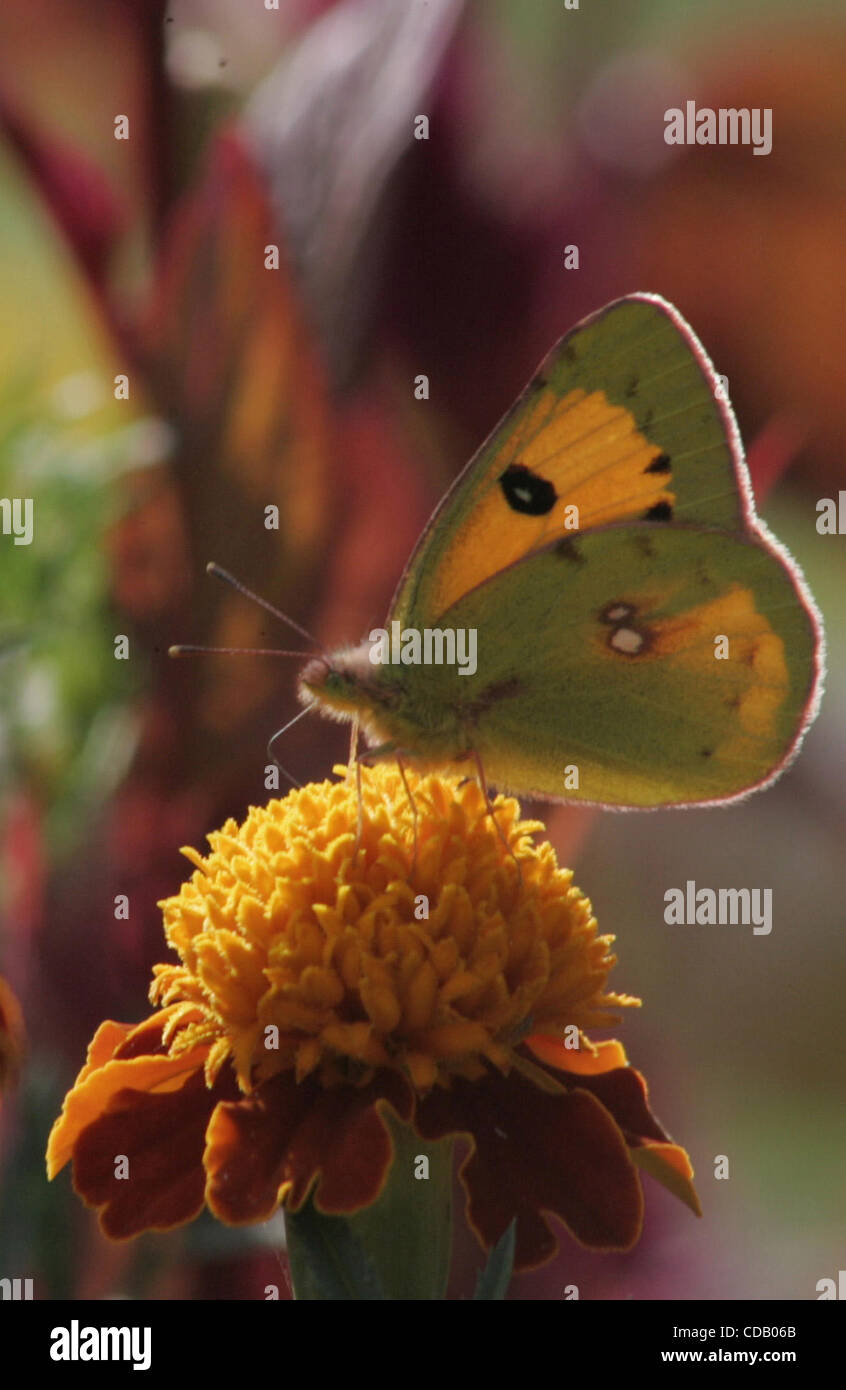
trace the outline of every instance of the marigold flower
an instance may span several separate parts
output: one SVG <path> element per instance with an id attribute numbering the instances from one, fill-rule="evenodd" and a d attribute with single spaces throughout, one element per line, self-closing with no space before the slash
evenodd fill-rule
<path id="1" fill-rule="evenodd" d="M 102 1024 L 50 1137 L 47 1168 L 51 1177 L 72 1158 L 76 1191 L 99 1210 L 103 1231 L 116 1240 L 189 1221 L 206 1205 L 221 1221 L 235 1224 L 268 1219 L 280 1202 L 296 1213 L 310 1195 L 323 1214 L 350 1215 L 374 1203 L 383 1189 L 394 1157 L 387 1112 L 428 1140 L 463 1134 L 472 1146 L 462 1169 L 470 1222 L 486 1247 L 518 1216 L 516 1268 L 535 1266 L 553 1255 L 557 1242 L 543 1213 L 553 1213 L 585 1244 L 602 1249 L 628 1249 L 640 1233 L 642 1197 L 636 1165 L 646 1168 L 698 1211 L 688 1160 L 668 1139 L 648 1110 L 645 1084 L 616 1042 L 590 1043 L 584 1031 L 616 1021 L 615 1009 L 639 1001 L 606 991 L 612 937 L 598 935 L 591 908 L 547 843 L 533 843 L 541 824 L 522 821 L 516 800 L 498 797 L 494 826 L 478 785 L 452 776 L 408 776 L 413 807 L 396 767 L 362 769 L 361 802 L 354 779 L 308 785 L 212 833 L 207 857 L 185 849 L 196 870 L 178 894 L 163 903 L 166 938 L 181 962 L 156 966 L 150 999 L 162 1007 L 141 1025 Z M 115 1154 L 128 1156 L 131 1182 L 115 1178 Z"/>

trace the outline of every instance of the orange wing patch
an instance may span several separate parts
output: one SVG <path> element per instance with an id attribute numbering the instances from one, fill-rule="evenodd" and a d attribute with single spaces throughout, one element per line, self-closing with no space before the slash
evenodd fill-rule
<path id="1" fill-rule="evenodd" d="M 733 584 L 723 595 L 674 617 L 654 620 L 648 618 L 650 603 L 641 594 L 630 602 L 624 598 L 608 605 L 600 617 L 602 626 L 596 640 L 623 660 L 643 661 L 668 660 L 690 671 L 691 688 L 699 691 L 704 702 L 707 688 L 719 682 L 723 716 L 728 719 L 726 734 L 712 752 L 721 761 L 745 761 L 760 757 L 761 745 L 779 739 L 778 717 L 789 694 L 790 682 L 784 644 L 765 616 L 757 610 L 753 593 L 740 584 Z"/>
<path id="2" fill-rule="evenodd" d="M 639 431 L 630 410 L 610 403 L 604 392 L 575 389 L 562 398 L 545 386 L 525 409 L 502 448 L 491 457 L 471 512 L 459 527 L 440 568 L 433 596 L 433 611 L 439 615 L 472 588 L 533 551 L 593 527 L 626 520 L 671 518 L 675 497 L 669 488 L 672 461 Z"/>
<path id="3" fill-rule="evenodd" d="M 778 738 L 778 715 L 788 695 L 790 683 L 783 641 L 773 630 L 768 621 L 756 608 L 753 594 L 737 583 L 726 594 L 680 618 L 659 625 L 656 648 L 661 655 L 671 655 L 692 668 L 707 662 L 719 672 L 723 670 L 736 688 L 735 693 L 726 695 L 726 704 L 735 713 L 728 736 L 714 751 L 724 761 L 745 760 L 754 755 L 764 741 Z M 718 659 L 715 654 L 716 636 L 726 638 L 729 658 Z"/>

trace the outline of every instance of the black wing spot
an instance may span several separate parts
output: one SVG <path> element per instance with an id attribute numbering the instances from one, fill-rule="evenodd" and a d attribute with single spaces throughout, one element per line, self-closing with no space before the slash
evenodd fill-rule
<path id="1" fill-rule="evenodd" d="M 670 521 L 673 517 L 673 508 L 670 502 L 663 500 L 656 503 L 645 512 L 642 519 L 650 521 Z"/>
<path id="2" fill-rule="evenodd" d="M 553 508 L 558 498 L 554 485 L 522 464 L 511 464 L 500 477 L 499 481 L 508 505 L 517 512 L 535 516 L 547 515 Z"/>
<path id="3" fill-rule="evenodd" d="M 704 748 L 700 750 L 700 756 L 703 758 L 710 758 L 713 754 L 714 751 L 713 748 Z"/>
<path id="4" fill-rule="evenodd" d="M 554 548 L 555 554 L 561 558 L 573 563 L 580 565 L 586 563 L 583 555 L 573 538 L 564 538 L 556 543 Z"/>
<path id="5" fill-rule="evenodd" d="M 668 474 L 671 470 L 671 460 L 669 455 L 662 453 L 657 456 L 643 471 L 647 474 Z"/>

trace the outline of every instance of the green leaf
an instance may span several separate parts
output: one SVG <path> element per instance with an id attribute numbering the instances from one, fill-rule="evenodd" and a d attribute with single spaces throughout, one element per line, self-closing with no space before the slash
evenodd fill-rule
<path id="1" fill-rule="evenodd" d="M 314 1301 L 341 1300 L 378 1301 L 384 1298 L 373 1264 L 362 1243 L 353 1232 L 348 1219 L 320 1214 L 309 1200 L 298 1213 L 285 1212 L 288 1255 L 296 1299 Z"/>
<path id="2" fill-rule="evenodd" d="M 479 1276 L 474 1296 L 474 1301 L 496 1300 L 500 1301 L 504 1300 L 512 1275 L 516 1241 L 516 1218 L 514 1218 L 492 1250 L 486 1266 Z"/>

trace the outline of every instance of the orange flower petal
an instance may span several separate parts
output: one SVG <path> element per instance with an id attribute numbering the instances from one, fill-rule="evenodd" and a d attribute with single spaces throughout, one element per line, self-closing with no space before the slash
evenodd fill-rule
<path id="1" fill-rule="evenodd" d="M 76 1078 L 75 1086 L 77 1086 L 93 1072 L 98 1070 L 113 1058 L 118 1048 L 133 1030 L 134 1025 L 118 1023 L 108 1020 L 101 1024 L 88 1047 L 86 1062 Z"/>
<path id="2" fill-rule="evenodd" d="M 596 1074 L 627 1065 L 627 1059 L 623 1046 L 619 1042 L 611 1040 L 595 1044 L 597 1051 L 594 1055 L 587 1048 L 577 1049 L 567 1048 L 560 1039 L 543 1034 L 534 1034 L 525 1038 L 525 1044 L 538 1059 L 549 1066 L 581 1075 Z"/>
<path id="3" fill-rule="evenodd" d="M 181 1078 L 203 1066 L 208 1047 L 202 1047 L 178 1057 L 141 1055 L 95 1063 L 105 1053 L 107 1042 L 112 1042 L 117 1035 L 112 1031 L 122 1026 L 109 1023 L 101 1026 L 92 1043 L 88 1060 L 74 1086 L 66 1096 L 62 1111 L 50 1134 L 47 1150 L 47 1176 L 52 1179 L 71 1158 L 76 1141 L 83 1130 L 103 1114 L 115 1094 L 127 1087 L 137 1092 L 172 1089 L 181 1084 Z M 133 1029 L 128 1035 L 123 1034 L 118 1050 L 132 1049 L 139 1041 Z"/>
<path id="4" fill-rule="evenodd" d="M 366 1087 L 340 1085 L 326 1089 L 310 1078 L 296 1085 L 290 1074 L 280 1074 L 261 1086 L 253 1096 L 218 1106 L 209 1125 L 204 1163 L 208 1174 L 206 1200 L 213 1213 L 229 1225 L 265 1220 L 283 1200 L 293 1210 L 299 1210 L 316 1183 L 315 1206 L 324 1213 L 349 1214 L 371 1204 L 380 1193 L 393 1159 L 393 1145 L 380 1110 L 389 1103 L 401 1120 L 409 1121 L 412 1110 L 412 1092 L 396 1073 L 383 1072 Z"/>
<path id="5" fill-rule="evenodd" d="M 138 1024 L 129 1026 L 124 1040 L 117 1047 L 114 1054 L 116 1059 L 127 1059 L 142 1055 L 165 1055 L 169 1046 L 162 1041 L 165 1027 L 172 1015 L 185 1005 L 173 1004 L 160 1010 Z M 203 1017 L 202 1011 L 198 1009 L 181 1014 L 181 1020 L 184 1025 L 199 1020 Z"/>
<path id="6" fill-rule="evenodd" d="M 694 1174 L 688 1155 L 681 1147 L 671 1143 L 646 1143 L 632 1148 L 632 1158 L 637 1165 L 652 1176 L 688 1206 L 697 1216 L 702 1217 L 702 1209 L 692 1181 Z"/>

